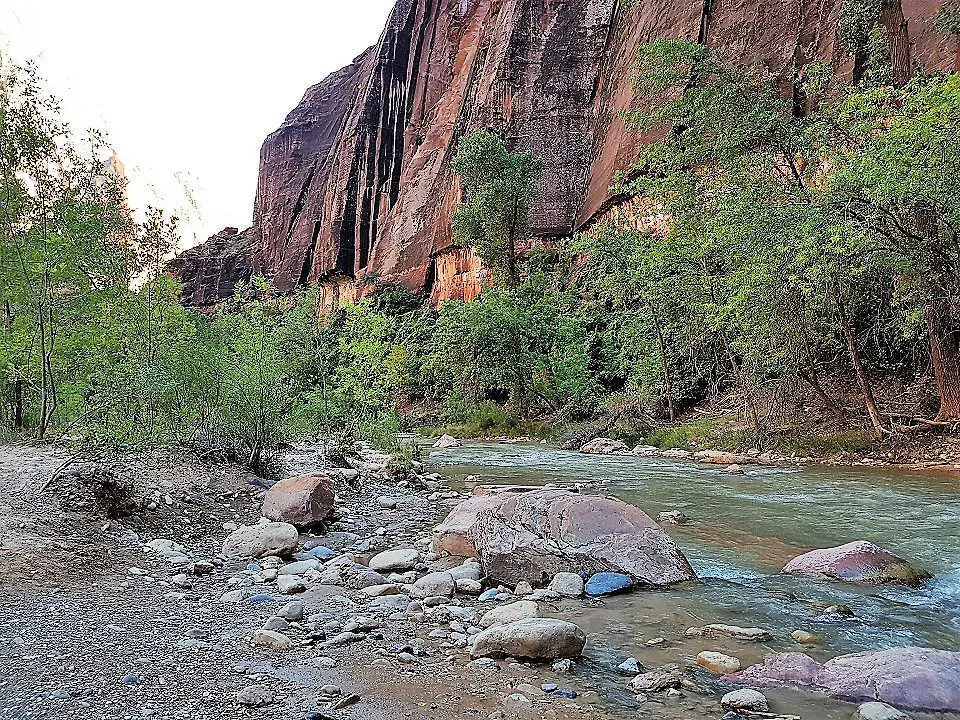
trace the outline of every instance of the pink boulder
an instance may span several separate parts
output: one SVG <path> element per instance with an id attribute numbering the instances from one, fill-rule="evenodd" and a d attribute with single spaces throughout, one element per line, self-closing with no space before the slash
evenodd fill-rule
<path id="1" fill-rule="evenodd" d="M 825 692 L 831 697 L 852 701 L 880 701 L 901 709 L 936 712 L 960 712 L 960 652 L 909 647 L 873 652 L 865 652 L 839 656 L 821 665 L 803 653 L 783 653 L 768 657 L 762 662 L 726 678 L 750 686 L 775 686 L 790 685 L 810 690 Z"/>
<path id="2" fill-rule="evenodd" d="M 912 567 L 908 561 L 887 551 L 872 543 L 865 541 L 855 541 L 838 547 L 816 550 L 800 555 L 789 562 L 783 569 L 784 573 L 821 577 L 852 582 L 875 583 L 898 582 L 911 586 L 919 586 L 926 580 L 932 577 L 928 572 Z"/>
<path id="3" fill-rule="evenodd" d="M 264 497 L 261 511 L 263 516 L 278 522 L 285 522 L 303 528 L 315 525 L 327 517 L 333 508 L 335 496 L 333 479 L 324 474 L 317 473 L 284 479 L 277 483 L 267 491 Z"/>
<path id="4" fill-rule="evenodd" d="M 561 489 L 536 489 L 506 486 L 476 488 L 474 496 L 456 507 L 434 531 L 433 547 L 435 552 L 459 556 L 480 558 L 489 578 L 512 586 L 524 580 L 538 586 L 546 585 L 557 572 L 571 572 L 586 576 L 602 572 L 615 572 L 630 575 L 639 585 L 660 586 L 696 579 L 695 574 L 684 555 L 665 531 L 647 515 L 631 505 L 611 498 L 583 495 Z"/>

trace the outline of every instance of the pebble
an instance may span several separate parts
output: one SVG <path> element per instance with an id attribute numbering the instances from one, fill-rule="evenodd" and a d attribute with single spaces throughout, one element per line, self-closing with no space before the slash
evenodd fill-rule
<path id="1" fill-rule="evenodd" d="M 696 658 L 697 663 L 712 673 L 719 675 L 725 675 L 739 671 L 742 667 L 741 661 L 737 658 L 717 652 L 705 651 L 698 654 Z"/>
<path id="2" fill-rule="evenodd" d="M 298 601 L 290 601 L 280 608 L 276 614 L 278 617 L 290 622 L 298 622 L 302 620 L 304 616 L 304 607 L 302 602 Z"/>
<path id="3" fill-rule="evenodd" d="M 257 630 L 253 635 L 251 639 L 253 644 L 259 646 L 281 651 L 289 650 L 293 648 L 294 644 L 291 638 L 277 631 L 265 630 Z"/>
<path id="4" fill-rule="evenodd" d="M 634 676 L 646 671 L 636 658 L 630 657 L 621 662 L 616 668 L 618 673 L 625 676 Z"/>

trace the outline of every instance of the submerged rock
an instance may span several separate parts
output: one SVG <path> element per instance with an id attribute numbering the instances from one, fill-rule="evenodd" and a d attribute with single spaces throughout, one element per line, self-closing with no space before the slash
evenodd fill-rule
<path id="1" fill-rule="evenodd" d="M 262 515 L 271 520 L 289 523 L 302 528 L 308 528 L 319 523 L 327 517 L 333 508 L 335 499 L 334 482 L 329 476 L 321 472 L 282 480 L 271 487 L 264 496 L 262 508 Z"/>
<path id="2" fill-rule="evenodd" d="M 771 656 L 729 678 L 743 684 L 762 686 L 791 685 L 810 690 L 826 692 L 832 697 L 854 701 L 880 701 L 902 709 L 936 712 L 960 712 L 960 652 L 910 647 L 873 652 L 865 652 L 839 656 L 822 665 L 803 653 L 783 653 Z"/>
<path id="3" fill-rule="evenodd" d="M 601 437 L 592 440 L 579 448 L 579 452 L 589 454 L 599 454 L 603 455 L 622 454 L 629 454 L 631 451 L 629 447 L 621 441 Z"/>
<path id="4" fill-rule="evenodd" d="M 637 584 L 660 586 L 695 579 L 695 574 L 684 555 L 666 532 L 648 516 L 637 508 L 615 499 L 582 495 L 558 488 L 481 487 L 476 489 L 473 497 L 457 506 L 434 531 L 433 548 L 437 553 L 480 558 L 488 577 L 513 587 L 524 580 L 542 588 L 559 572 L 570 572 L 585 576 L 609 572 L 626 574 Z"/>
<path id="5" fill-rule="evenodd" d="M 550 660 L 558 658 L 576 658 L 582 653 L 586 640 L 584 632 L 575 624 L 562 620 L 538 618 L 522 620 L 491 627 L 476 635 L 471 651 L 471 657 L 506 656 L 537 660 Z"/>
<path id="6" fill-rule="evenodd" d="M 711 624 L 706 626 L 689 628 L 685 633 L 687 637 L 726 637 L 753 642 L 763 642 L 772 640 L 773 636 L 768 632 L 758 627 L 746 628 L 723 624 Z"/>
<path id="7" fill-rule="evenodd" d="M 931 573 L 912 567 L 908 561 L 870 542 L 864 541 L 855 541 L 836 547 L 816 550 L 800 555 L 789 562 L 783 569 L 783 573 L 820 577 L 851 582 L 876 583 L 897 582 L 916 587 L 932 577 Z"/>

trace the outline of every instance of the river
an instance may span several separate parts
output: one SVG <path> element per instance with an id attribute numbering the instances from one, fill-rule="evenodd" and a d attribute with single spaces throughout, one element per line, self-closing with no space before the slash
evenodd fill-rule
<path id="1" fill-rule="evenodd" d="M 468 476 L 478 475 L 481 483 L 588 485 L 584 492 L 602 492 L 635 505 L 654 517 L 663 510 L 681 510 L 693 521 L 685 526 L 667 526 L 702 580 L 662 591 L 641 591 L 607 599 L 600 605 L 571 611 L 591 637 L 589 658 L 600 668 L 609 668 L 615 659 L 633 655 L 649 666 L 692 659 L 700 650 L 726 650 L 748 664 L 770 652 L 801 650 L 822 661 L 843 653 L 913 645 L 960 651 L 960 477 L 956 474 L 826 466 L 787 467 L 745 466 L 745 475 L 728 475 L 723 468 L 667 459 L 586 455 L 539 445 L 481 443 L 432 453 L 431 461 L 456 484 L 469 491 Z M 780 575 L 779 570 L 791 558 L 809 549 L 832 546 L 859 539 L 875 542 L 936 575 L 920 590 L 890 586 L 864 586 Z M 775 635 L 775 642 L 749 646 L 737 642 L 683 638 L 685 628 L 714 622 L 763 627 Z M 780 691 L 777 710 L 825 720 L 849 717 L 851 706 L 821 700 L 799 693 Z M 788 636 L 795 628 L 812 632 L 824 639 L 822 645 L 800 648 Z M 853 618 L 822 613 L 823 604 L 844 604 L 854 612 Z M 609 692 L 618 693 L 615 681 L 597 675 Z M 665 643 L 648 647 L 647 640 L 664 637 Z"/>

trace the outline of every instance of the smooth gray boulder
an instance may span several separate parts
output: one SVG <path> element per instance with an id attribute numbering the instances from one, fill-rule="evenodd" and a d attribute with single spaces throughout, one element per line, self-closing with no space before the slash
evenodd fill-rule
<path id="1" fill-rule="evenodd" d="M 540 618 L 522 620 L 501 625 L 495 625 L 476 635 L 471 650 L 471 657 L 507 656 L 535 660 L 550 660 L 560 658 L 576 658 L 582 653 L 586 640 L 584 632 L 575 624 L 562 620 Z"/>
<path id="2" fill-rule="evenodd" d="M 269 555 L 292 553 L 297 547 L 299 540 L 299 532 L 292 524 L 281 522 L 271 522 L 248 526 L 243 526 L 234 531 L 224 540 L 222 548 L 223 554 L 229 557 L 238 557 L 257 558 Z"/>

